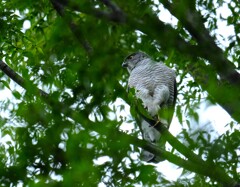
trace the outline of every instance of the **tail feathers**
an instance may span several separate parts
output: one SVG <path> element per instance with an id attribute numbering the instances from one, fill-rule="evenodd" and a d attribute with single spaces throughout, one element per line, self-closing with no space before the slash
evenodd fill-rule
<path id="1" fill-rule="evenodd" d="M 146 162 L 149 162 L 158 163 L 165 160 L 163 157 L 156 155 L 153 154 L 145 150 L 142 150 L 141 157 L 142 160 Z"/>
<path id="2" fill-rule="evenodd" d="M 165 148 L 165 143 L 162 143 L 160 140 L 160 136 L 161 136 L 158 130 L 157 130 L 146 121 L 142 119 L 141 126 L 143 138 L 144 139 L 149 142 L 161 147 L 161 148 Z M 155 155 L 145 150 L 142 150 L 141 156 L 142 160 L 148 162 L 152 162 L 156 163 L 164 160 L 165 159 L 161 158 L 161 155 Z"/>
<path id="3" fill-rule="evenodd" d="M 141 159 L 146 162 L 153 162 L 153 161 L 155 157 L 155 155 L 147 151 L 143 150 L 142 149 L 141 155 Z"/>

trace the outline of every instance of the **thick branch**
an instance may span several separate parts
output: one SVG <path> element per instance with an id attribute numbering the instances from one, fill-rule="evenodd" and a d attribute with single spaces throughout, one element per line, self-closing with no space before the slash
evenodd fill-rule
<path id="1" fill-rule="evenodd" d="M 201 48 L 203 52 L 202 57 L 208 60 L 218 72 L 223 80 L 225 80 L 231 84 L 239 87 L 240 83 L 240 74 L 235 70 L 235 66 L 224 56 L 224 52 L 216 44 L 213 37 L 210 36 L 209 31 L 205 28 L 203 19 L 201 15 L 195 8 L 195 6 L 190 6 L 190 2 L 186 1 L 181 1 L 177 3 L 171 3 L 167 0 L 163 0 L 162 3 L 171 13 L 173 15 L 176 17 L 196 40 Z M 181 4 L 181 8 L 179 8 L 179 4 Z"/>

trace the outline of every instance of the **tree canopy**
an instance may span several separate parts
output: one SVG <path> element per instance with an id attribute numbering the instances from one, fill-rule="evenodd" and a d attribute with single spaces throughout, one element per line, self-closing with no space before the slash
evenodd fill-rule
<path id="1" fill-rule="evenodd" d="M 96 186 L 100 185 L 111 186 L 236 186 L 239 182 L 239 132 L 240 112 L 239 34 L 240 26 L 239 1 L 181 0 L 138 0 L 134 1 L 108 0 L 46 0 L 32 1 L 2 0 L 0 8 L 0 83 L 1 95 L 0 138 L 0 152 L 1 158 L 0 181 L 2 186 L 40 186 L 44 185 L 57 186 Z M 175 138 L 164 126 L 160 131 L 172 147 L 167 150 L 163 150 L 139 138 L 139 130 L 136 124 L 134 102 L 126 91 L 127 73 L 120 67 L 126 55 L 139 50 L 148 53 L 154 60 L 161 61 L 177 71 L 178 95 L 175 115 L 182 127 L 182 131 Z M 205 129 L 192 133 L 191 128 L 192 119 L 198 122 L 202 115 L 196 111 L 202 102 L 212 105 L 219 104 L 232 118 L 232 122 L 227 125 L 229 130 L 213 139 L 210 129 Z M 133 156 L 133 153 L 139 153 L 142 148 L 164 157 L 167 161 L 176 165 L 184 170 L 177 181 L 171 181 L 156 169 L 155 165 L 143 163 L 139 157 Z M 227 37 L 219 33 L 220 23 L 225 23 L 229 33 Z M 162 21 L 165 12 L 172 16 L 176 23 Z M 131 108 L 131 116 L 122 115 L 129 104 Z M 131 130 L 124 130 L 121 125 L 134 126 Z M 11 96 L 5 97 L 6 90 L 11 90 Z M 221 10 L 228 11 L 225 15 Z"/>

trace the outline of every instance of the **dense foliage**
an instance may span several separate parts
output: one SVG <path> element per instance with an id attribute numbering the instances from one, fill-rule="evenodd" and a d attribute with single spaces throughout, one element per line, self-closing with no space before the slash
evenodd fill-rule
<path id="1" fill-rule="evenodd" d="M 108 186 L 153 186 L 234 186 L 239 180 L 239 136 L 240 107 L 239 40 L 239 14 L 239 0 L 233 0 L 229 3 L 224 1 L 180 0 L 167 1 L 139 0 L 134 1 L 108 0 L 44 0 L 32 1 L 2 0 L 0 8 L 0 79 L 1 98 L 0 143 L 0 182 L 2 186 L 44 186 L 96 186 L 100 184 Z M 122 114 L 127 112 L 126 105 L 134 105 L 126 90 L 127 72 L 121 68 L 122 61 L 128 54 L 139 50 L 144 51 L 157 60 L 162 61 L 176 70 L 178 77 L 178 97 L 175 116 L 183 127 L 176 139 L 166 131 L 166 137 L 172 147 L 169 151 L 160 150 L 144 141 L 137 139 L 139 133 L 134 116 L 134 110 L 131 117 Z M 218 104 L 232 116 L 232 122 L 227 125 L 229 130 L 213 140 L 211 131 L 207 129 L 191 133 L 193 118 L 197 123 L 202 114 L 196 112 L 203 101 L 210 105 Z M 143 147 L 156 153 L 162 153 L 167 160 L 183 168 L 182 174 L 177 181 L 171 181 L 158 172 L 154 165 L 145 164 L 136 156 Z M 226 28 L 233 30 L 226 39 L 219 30 L 220 23 L 226 23 Z M 172 16 L 172 23 L 162 22 L 167 9 Z M 122 125 L 134 127 L 129 130 L 123 130 Z M 10 89 L 11 96 L 6 96 Z M 7 68 L 5 63 L 14 70 Z M 229 14 L 223 15 L 226 10 Z M 18 73 L 21 77 L 13 73 Z"/>

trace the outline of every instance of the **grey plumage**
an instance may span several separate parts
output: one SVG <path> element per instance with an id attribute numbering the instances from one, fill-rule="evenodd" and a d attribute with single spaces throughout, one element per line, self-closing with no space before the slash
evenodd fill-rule
<path id="1" fill-rule="evenodd" d="M 130 75 L 129 77 L 128 84 L 129 88 L 134 88 L 135 90 L 136 97 L 142 101 L 143 105 L 151 116 L 156 120 L 160 120 L 161 125 L 165 125 L 169 127 L 173 115 L 176 98 L 176 78 L 175 71 L 165 65 L 161 62 L 156 62 L 151 59 L 148 55 L 142 52 L 137 52 L 128 56 L 123 63 L 122 66 L 127 68 Z M 157 129 L 153 124 L 149 124 L 149 121 L 142 116 L 141 123 L 141 127 L 143 138 L 148 141 L 157 145 L 161 144 L 163 147 L 165 143 L 160 141 L 160 134 Z M 143 150 L 142 155 L 144 161 L 152 162 L 157 162 L 161 160 L 161 158 L 156 156 L 151 153 L 147 151 Z"/>

